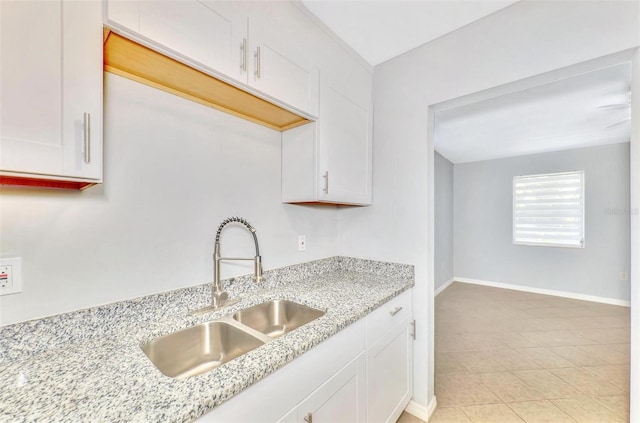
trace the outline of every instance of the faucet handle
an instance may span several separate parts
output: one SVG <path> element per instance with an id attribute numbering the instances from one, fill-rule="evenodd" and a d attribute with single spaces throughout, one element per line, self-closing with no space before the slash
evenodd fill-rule
<path id="1" fill-rule="evenodd" d="M 227 292 L 225 291 L 217 291 L 219 292 L 214 292 L 212 295 L 212 306 L 216 308 L 221 307 L 227 301 L 229 297 Z"/>

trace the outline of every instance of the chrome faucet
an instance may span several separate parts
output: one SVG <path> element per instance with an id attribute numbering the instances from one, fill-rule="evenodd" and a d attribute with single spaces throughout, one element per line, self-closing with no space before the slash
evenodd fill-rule
<path id="1" fill-rule="evenodd" d="M 220 261 L 250 260 L 254 260 L 254 281 L 258 282 L 262 281 L 263 277 L 262 263 L 256 234 L 256 230 L 246 219 L 239 217 L 231 217 L 224 220 L 217 229 L 215 240 L 213 259 L 213 274 L 212 297 L 211 305 L 193 312 L 194 313 L 204 312 L 213 310 L 232 305 L 241 300 L 237 299 L 229 299 L 227 292 L 222 289 L 220 277 Z M 225 226 L 234 222 L 241 223 L 250 231 L 253 237 L 255 246 L 255 257 L 251 258 L 229 257 L 221 257 L 220 250 L 220 235 Z"/>

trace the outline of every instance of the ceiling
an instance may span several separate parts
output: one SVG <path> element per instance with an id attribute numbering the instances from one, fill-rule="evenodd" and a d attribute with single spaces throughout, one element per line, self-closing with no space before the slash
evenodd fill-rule
<path id="1" fill-rule="evenodd" d="M 365 59 L 374 66 L 486 16 L 516 2 L 516 0 L 359 0 L 302 0 L 303 4 L 326 25 Z"/>
<path id="2" fill-rule="evenodd" d="M 630 130 L 630 108 L 618 106 L 630 102 L 630 65 L 624 64 L 468 105 L 440 111 L 436 114 L 435 149 L 453 163 L 461 163 L 599 145 L 628 142 Z M 519 0 L 301 0 L 306 7 L 367 61 L 374 66 L 513 4 Z"/>
<path id="3" fill-rule="evenodd" d="M 630 91 L 631 69 L 629 62 L 552 83 L 478 102 L 437 112 L 435 120 L 435 149 L 453 163 L 461 163 L 600 145 L 628 142 L 630 134 Z"/>

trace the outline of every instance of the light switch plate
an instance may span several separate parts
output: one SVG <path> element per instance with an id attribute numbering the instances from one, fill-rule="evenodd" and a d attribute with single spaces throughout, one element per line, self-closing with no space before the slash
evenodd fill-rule
<path id="1" fill-rule="evenodd" d="M 0 295 L 5 295 L 18 293 L 22 292 L 21 263 L 21 258 L 0 258 Z"/>

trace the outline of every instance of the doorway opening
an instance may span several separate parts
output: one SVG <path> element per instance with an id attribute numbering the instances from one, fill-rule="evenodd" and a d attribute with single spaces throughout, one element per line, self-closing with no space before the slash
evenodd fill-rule
<path id="1" fill-rule="evenodd" d="M 429 107 L 429 161 L 432 182 L 429 186 L 430 216 L 438 215 L 443 201 L 448 202 L 455 218 L 437 222 L 430 217 L 430 259 L 434 289 L 436 331 L 435 372 L 436 398 L 440 406 L 459 403 L 465 385 L 461 373 L 486 378 L 487 392 L 468 395 L 485 395 L 489 405 L 494 395 L 508 408 L 492 407 L 522 417 L 528 410 L 516 411 L 509 403 L 537 400 L 546 411 L 565 413 L 576 405 L 575 401 L 553 403 L 554 396 L 582 396 L 587 388 L 579 384 L 588 379 L 598 380 L 598 372 L 617 371 L 621 380 L 609 387 L 606 380 L 594 395 L 613 397 L 600 400 L 603 412 L 620 412 L 619 397 L 637 398 L 638 378 L 637 360 L 629 360 L 630 353 L 637 354 L 640 327 L 637 316 L 637 247 L 639 240 L 637 208 L 638 136 L 632 110 L 637 110 L 637 51 L 626 51 L 441 103 Z M 585 171 L 585 235 L 583 249 L 514 244 L 513 176 Z M 546 221 L 547 227 L 534 225 L 541 219 L 532 219 L 523 227 L 538 238 L 563 237 L 572 229 L 548 230 L 559 222 Z M 510 316 L 503 319 L 509 330 L 497 335 L 499 324 L 493 322 L 494 346 L 486 328 L 502 302 L 516 307 L 501 307 Z M 463 329 L 437 315 L 465 314 L 472 307 L 481 308 L 470 313 L 473 327 Z M 527 400 L 518 401 L 499 389 L 510 382 L 521 386 Z M 456 186 L 449 198 L 438 190 L 438 174 L 452 175 L 445 185 Z M 463 334 L 458 345 L 443 346 L 439 331 Z M 540 353 L 549 361 L 557 356 L 557 368 L 541 367 Z M 446 350 L 479 351 L 476 357 L 468 353 L 440 355 Z M 587 320 L 600 315 L 599 322 L 608 321 L 615 327 L 601 326 Z M 555 384 L 562 393 L 541 389 L 543 383 Z M 481 410 L 480 404 L 460 404 L 470 412 Z M 452 291 L 463 300 L 458 303 L 445 301 Z M 451 247 L 441 240 L 445 231 L 451 231 Z M 630 415 L 635 416 L 639 405 L 631 401 Z M 450 258 L 440 250 L 443 245 L 452 250 Z M 579 373 L 574 369 L 592 367 L 591 373 Z M 440 141 L 446 138 L 454 141 L 447 146 Z M 529 326 L 515 327 L 515 320 Z M 454 395 L 450 386 L 458 386 Z M 555 318 L 558 328 L 551 327 Z M 608 353 L 603 345 L 612 346 Z"/>

